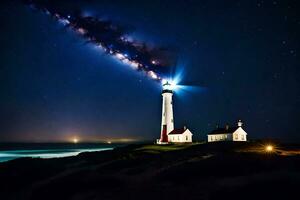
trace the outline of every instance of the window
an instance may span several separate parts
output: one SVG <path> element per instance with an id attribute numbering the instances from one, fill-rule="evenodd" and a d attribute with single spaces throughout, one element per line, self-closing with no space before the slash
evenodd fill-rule
<path id="1" fill-rule="evenodd" d="M 186 136 L 186 141 L 188 141 L 188 136 Z"/>
<path id="2" fill-rule="evenodd" d="M 241 140 L 244 140 L 244 135 L 241 135 Z"/>
<path id="3" fill-rule="evenodd" d="M 238 134 L 235 134 L 235 138 L 237 141 L 238 137 Z"/>

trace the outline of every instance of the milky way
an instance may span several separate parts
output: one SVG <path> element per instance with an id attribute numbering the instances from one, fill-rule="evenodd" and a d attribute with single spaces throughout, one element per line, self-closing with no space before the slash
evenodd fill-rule
<path id="1" fill-rule="evenodd" d="M 151 47 L 144 43 L 134 41 L 132 38 L 128 37 L 129 28 L 120 25 L 107 20 L 100 19 L 90 16 L 83 16 L 78 8 L 69 8 L 61 1 L 51 0 L 24 0 L 23 2 L 28 5 L 33 9 L 41 11 L 57 20 L 60 23 L 76 32 L 88 41 L 94 44 L 102 51 L 110 55 L 136 70 L 143 72 L 150 78 L 158 81 L 162 81 L 164 76 L 166 76 L 170 71 L 170 67 L 175 63 L 167 48 L 155 47 Z"/>

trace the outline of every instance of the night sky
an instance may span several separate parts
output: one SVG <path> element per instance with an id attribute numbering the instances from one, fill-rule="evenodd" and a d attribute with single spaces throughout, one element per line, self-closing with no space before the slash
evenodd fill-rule
<path id="1" fill-rule="evenodd" d="M 175 127 L 179 128 L 185 125 L 194 133 L 195 139 L 205 139 L 208 132 L 215 128 L 216 124 L 223 125 L 227 123 L 235 126 L 237 119 L 242 119 L 250 139 L 273 138 L 289 141 L 299 141 L 300 97 L 300 68 L 299 64 L 300 42 L 300 4 L 295 0 L 260 1 L 252 0 L 239 1 L 229 0 L 187 0 L 183 1 L 159 0 L 144 1 L 134 0 L 126 1 L 122 0 L 110 1 L 82 0 L 75 3 L 82 13 L 109 20 L 132 28 L 131 37 L 151 45 L 166 47 L 171 52 L 176 54 L 176 64 L 171 69 L 170 77 L 180 76 L 180 84 L 192 86 L 174 93 L 174 115 Z M 119 62 L 111 56 L 96 50 L 95 46 L 84 39 L 52 18 L 38 11 L 34 11 L 20 1 L 3 1 L 0 6 L 0 61 L 0 141 L 19 141 L 34 142 L 67 141 L 76 136 L 82 141 L 118 140 L 124 141 L 137 140 L 149 140 L 160 137 L 161 105 L 161 87 L 159 83 Z"/>

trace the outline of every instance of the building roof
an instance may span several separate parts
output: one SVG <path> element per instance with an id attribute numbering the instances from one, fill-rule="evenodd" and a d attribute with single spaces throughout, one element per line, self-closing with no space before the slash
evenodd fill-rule
<path id="1" fill-rule="evenodd" d="M 219 128 L 212 131 L 207 135 L 225 134 L 232 134 L 240 127 L 231 127 L 227 128 Z"/>
<path id="2" fill-rule="evenodd" d="M 182 134 L 188 129 L 184 128 L 179 128 L 181 129 L 175 129 L 171 131 L 168 135 L 169 135 L 172 134 L 170 135 L 177 134 Z"/>

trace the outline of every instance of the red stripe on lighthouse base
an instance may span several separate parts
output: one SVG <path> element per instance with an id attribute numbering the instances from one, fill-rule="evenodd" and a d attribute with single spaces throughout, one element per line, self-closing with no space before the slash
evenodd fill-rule
<path id="1" fill-rule="evenodd" d="M 160 142 L 167 143 L 168 142 L 167 127 L 166 125 L 163 125 L 163 129 L 161 135 Z"/>

